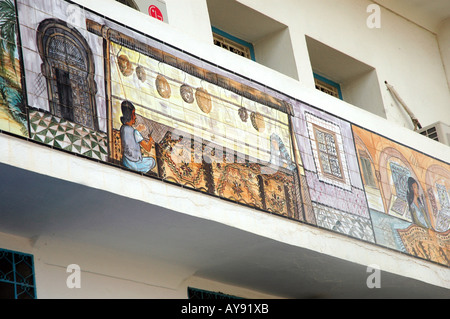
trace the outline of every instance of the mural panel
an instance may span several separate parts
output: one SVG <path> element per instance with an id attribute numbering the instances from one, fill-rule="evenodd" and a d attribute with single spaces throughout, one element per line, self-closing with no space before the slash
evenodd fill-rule
<path id="1" fill-rule="evenodd" d="M 111 160 L 129 169 L 153 176 L 246 205 L 262 209 L 293 218 L 299 217 L 296 199 L 299 193 L 297 166 L 294 160 L 290 129 L 289 104 L 241 82 L 239 78 L 231 79 L 218 68 L 206 68 L 193 58 L 176 51 L 169 53 L 160 49 L 158 43 L 149 43 L 146 38 L 133 37 L 124 30 L 119 31 L 115 25 L 103 24 L 88 19 L 88 28 L 92 33 L 104 36 L 108 63 L 106 74 L 109 96 L 108 114 L 110 119 L 110 150 Z"/>
<path id="2" fill-rule="evenodd" d="M 450 187 L 450 165 L 440 161 L 359 127 L 353 126 L 356 146 L 366 193 L 376 236 L 377 243 L 429 260 L 450 266 L 450 220 L 448 194 Z"/>
<path id="3" fill-rule="evenodd" d="M 85 20 L 88 13 L 78 6 L 62 1 L 36 1 L 30 6 L 18 2 L 19 21 L 28 101 L 30 125 L 30 138 L 54 147 L 99 160 L 108 161 L 107 134 L 104 77 L 104 61 L 101 37 L 95 36 L 87 31 Z"/>
<path id="4" fill-rule="evenodd" d="M 27 137 L 28 135 L 28 124 L 26 110 L 26 102 L 24 101 L 21 65 L 20 49 L 18 44 L 19 40 L 18 34 L 16 8 L 13 0 L 0 0 L 0 130 Z"/>
<path id="5" fill-rule="evenodd" d="M 127 169 L 249 206 L 296 219 L 302 219 L 301 206 L 298 202 L 302 192 L 299 176 L 299 166 L 295 158 L 290 126 L 290 115 L 292 108 L 288 99 L 269 89 L 237 76 L 102 17 L 79 6 L 63 1 L 39 1 L 30 5 L 19 3 L 18 9 L 24 59 L 30 124 L 30 138 L 38 142 L 97 160 L 113 163 Z"/>
<path id="6" fill-rule="evenodd" d="M 0 130 L 26 136 L 40 143 L 141 174 L 145 178 L 155 178 L 239 204 L 313 225 L 357 239 L 387 247 L 441 264 L 449 266 L 450 208 L 450 165 L 435 159 L 356 126 L 346 121 L 219 67 L 69 2 L 52 0 L 17 3 L 18 18 L 12 0 L 0 0 L 1 59 L 0 82 Z M 20 40 L 18 36 L 16 17 L 19 22 Z"/>
<path id="7" fill-rule="evenodd" d="M 350 123 L 337 118 L 302 103 L 296 103 L 294 107 L 295 116 L 293 120 L 295 133 L 309 191 L 311 207 L 307 221 L 318 226 L 369 242 L 375 242 L 370 216 L 360 175 L 355 150 Z"/>

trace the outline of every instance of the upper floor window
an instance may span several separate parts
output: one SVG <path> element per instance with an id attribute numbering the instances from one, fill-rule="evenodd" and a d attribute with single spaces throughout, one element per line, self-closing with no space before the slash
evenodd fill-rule
<path id="1" fill-rule="evenodd" d="M 116 0 L 116 1 L 128 6 L 134 9 L 139 10 L 139 8 L 135 2 L 134 0 Z"/>
<path id="2" fill-rule="evenodd" d="M 234 53 L 252 60 L 255 61 L 254 49 L 252 44 L 236 37 L 217 28 L 213 27 L 212 26 L 214 44 Z"/>
<path id="3" fill-rule="evenodd" d="M 33 256 L 31 255 L 18 252 L 0 249 L 0 299 L 36 299 Z"/>
<path id="4" fill-rule="evenodd" d="M 315 73 L 314 72 L 315 88 L 319 90 L 342 100 L 342 96 L 341 89 L 339 84 L 326 78 Z"/>
<path id="5" fill-rule="evenodd" d="M 294 79 L 299 79 L 296 61 L 292 44 L 290 32 L 288 26 L 238 1 L 210 0 L 206 0 L 210 22 L 212 29 L 214 43 L 242 56 L 246 56 L 251 60 L 290 77 Z"/>
<path id="6" fill-rule="evenodd" d="M 314 79 L 314 84 L 317 89 L 333 96 L 355 106 L 382 117 L 386 118 L 386 113 L 378 79 L 377 72 L 375 68 L 340 51 L 308 36 L 305 36 L 312 71 Z"/>

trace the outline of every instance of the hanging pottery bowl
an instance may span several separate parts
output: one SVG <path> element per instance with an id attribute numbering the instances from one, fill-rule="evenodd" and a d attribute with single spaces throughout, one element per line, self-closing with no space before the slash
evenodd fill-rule
<path id="1" fill-rule="evenodd" d="M 245 107 L 241 107 L 238 111 L 238 113 L 240 118 L 243 122 L 247 122 L 248 118 L 248 113 Z"/>
<path id="2" fill-rule="evenodd" d="M 180 89 L 180 93 L 183 100 L 187 103 L 192 104 L 194 101 L 194 95 L 192 87 L 188 86 L 190 85 L 183 84 Z"/>
<path id="3" fill-rule="evenodd" d="M 133 68 L 132 64 L 126 55 L 123 54 L 118 57 L 118 64 L 120 72 L 125 76 L 130 76 L 133 72 Z"/>
<path id="4" fill-rule="evenodd" d="M 259 132 L 263 132 L 265 129 L 265 125 L 264 118 L 260 113 L 256 112 L 252 112 L 250 116 L 253 127 Z"/>
<path id="5" fill-rule="evenodd" d="M 165 98 L 169 98 L 171 95 L 171 90 L 170 85 L 165 77 L 161 75 L 158 75 L 155 82 L 156 86 L 156 88 L 161 97 Z"/>
<path id="6" fill-rule="evenodd" d="M 199 107 L 203 112 L 207 114 L 211 112 L 212 107 L 212 103 L 211 98 L 209 94 L 205 89 L 201 88 L 197 88 L 196 90 L 195 97 L 197 101 L 197 103 Z"/>
<path id="7" fill-rule="evenodd" d="M 139 65 L 140 66 L 137 66 L 135 71 L 138 78 L 141 82 L 145 82 L 146 78 L 146 73 L 144 67 L 143 67 Z"/>

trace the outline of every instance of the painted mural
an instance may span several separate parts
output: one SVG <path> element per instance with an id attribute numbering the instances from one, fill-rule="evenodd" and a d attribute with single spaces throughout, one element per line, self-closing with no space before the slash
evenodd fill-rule
<path id="1" fill-rule="evenodd" d="M 0 3 L 0 130 L 10 132 L 22 136 L 28 136 L 28 125 L 26 111 L 26 104 L 24 100 L 22 88 L 21 61 L 19 54 L 18 35 L 16 9 L 15 4 L 13 0 L 2 0 Z"/>
<path id="2" fill-rule="evenodd" d="M 269 107 L 266 102 L 257 100 L 264 94 L 256 90 L 247 96 L 242 96 L 242 84 L 226 77 L 217 70 L 209 70 L 189 62 L 181 54 L 165 52 L 115 29 L 89 20 L 87 25 L 91 31 L 100 35 L 107 27 L 106 38 L 108 68 L 106 73 L 110 96 L 108 110 L 111 119 L 110 136 L 110 152 L 111 160 L 129 169 L 158 177 L 168 181 L 247 205 L 294 218 L 298 215 L 297 198 L 299 191 L 297 185 L 297 168 L 293 160 L 292 144 L 286 105 L 278 101 L 280 109 Z"/>
<path id="3" fill-rule="evenodd" d="M 156 39 L 135 31 L 79 6 L 65 1 L 35 1 L 31 4 L 17 3 L 17 18 L 12 0 L 0 0 L 0 5 L 8 7 L 13 17 L 1 9 L 2 57 L 0 111 L 0 129 L 27 137 L 37 142 L 140 174 L 145 178 L 154 178 L 273 214 L 309 224 L 353 238 L 380 245 L 441 264 L 449 266 L 450 208 L 450 166 L 320 110 L 320 106 L 311 106 L 161 42 Z M 15 30 L 6 43 L 3 34 L 3 24 Z M 22 77 L 25 81 L 26 93 L 22 98 Z"/>
<path id="4" fill-rule="evenodd" d="M 450 174 L 450 166 L 424 154 L 406 147 L 356 126 L 353 126 L 358 157 L 361 168 L 367 198 L 377 243 L 429 260 L 448 265 L 450 264 L 450 208 L 449 204 Z"/>
<path id="5" fill-rule="evenodd" d="M 295 133 L 297 137 L 298 147 L 303 164 L 307 184 L 309 191 L 310 205 L 305 221 L 356 238 L 370 242 L 374 242 L 375 240 L 363 185 L 359 171 L 352 134 L 351 125 L 347 122 L 325 113 L 302 103 L 297 103 L 294 107 L 295 115 L 293 119 Z"/>

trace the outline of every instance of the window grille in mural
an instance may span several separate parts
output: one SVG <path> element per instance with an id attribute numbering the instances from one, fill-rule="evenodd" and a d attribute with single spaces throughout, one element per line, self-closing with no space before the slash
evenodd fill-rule
<path id="1" fill-rule="evenodd" d="M 343 149 L 343 140 L 339 126 L 335 124 L 322 119 L 308 112 L 305 112 L 305 116 L 311 145 L 319 179 L 339 187 L 350 190 L 351 188 L 347 166 L 347 163 Z"/>
<path id="2" fill-rule="evenodd" d="M 438 198 L 442 208 L 450 209 L 450 204 L 447 190 L 445 186 L 446 185 L 443 185 L 436 183 L 436 187 L 438 195 Z"/>
<path id="3" fill-rule="evenodd" d="M 447 189 L 446 189 L 445 185 L 440 184 L 436 183 L 436 188 L 440 205 L 440 209 L 437 211 L 436 222 L 436 230 L 445 231 L 449 229 L 450 221 L 450 203 Z"/>
<path id="4" fill-rule="evenodd" d="M 343 179 L 343 176 L 340 161 L 339 155 L 337 150 L 336 139 L 335 134 L 319 128 L 314 126 L 314 131 L 316 139 L 322 171 L 327 175 L 333 178 Z"/>
<path id="5" fill-rule="evenodd" d="M 50 108 L 52 113 L 67 120 L 94 130 L 98 130 L 95 100 L 96 86 L 93 77 L 95 73 L 92 54 L 86 41 L 80 33 L 76 30 L 67 26 L 64 21 L 53 19 L 47 19 L 40 23 L 37 35 L 38 41 L 39 52 L 43 61 L 42 69 L 43 73 L 47 80 L 47 85 Z"/>
<path id="6" fill-rule="evenodd" d="M 392 205 L 391 210 L 394 212 L 403 216 L 406 212 L 408 204 L 407 205 L 408 178 L 410 177 L 410 173 L 408 169 L 394 162 L 391 162 L 390 165 L 392 179 L 396 193 L 396 196 Z"/>

